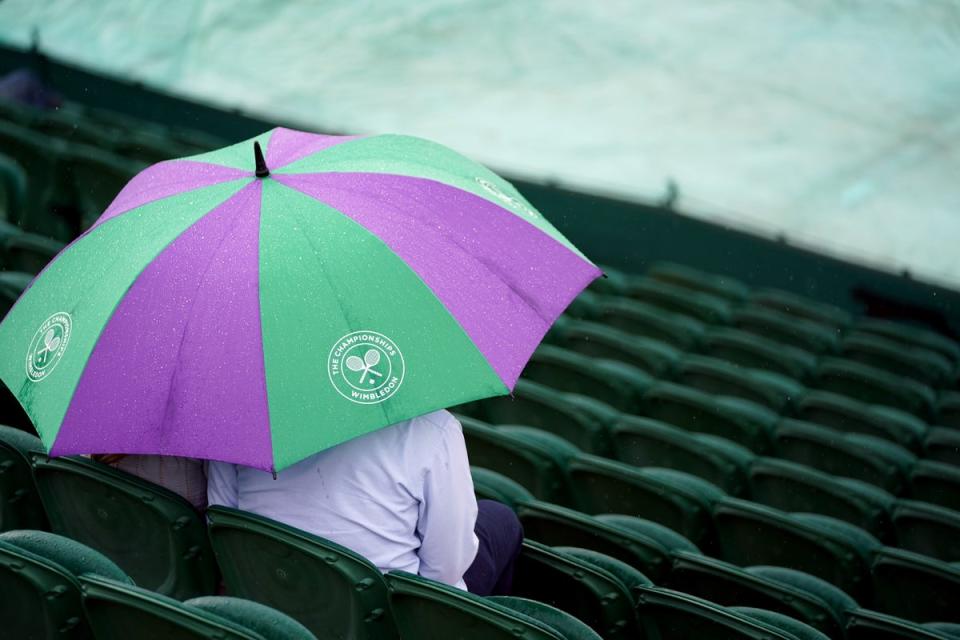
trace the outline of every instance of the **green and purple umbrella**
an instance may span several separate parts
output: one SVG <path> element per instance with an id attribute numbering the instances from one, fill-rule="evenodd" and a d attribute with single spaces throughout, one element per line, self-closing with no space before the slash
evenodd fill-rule
<path id="1" fill-rule="evenodd" d="M 530 356 L 556 317 L 600 272 L 505 180 L 446 148 L 417 138 L 392 135 L 357 137 L 324 136 L 277 128 L 254 139 L 206 154 L 157 164 L 140 173 L 123 189 L 99 220 L 47 266 L 0 324 L 0 377 L 20 400 L 51 454 L 136 453 L 199 457 L 277 471 L 325 448 L 394 423 L 461 402 L 509 393 Z"/>

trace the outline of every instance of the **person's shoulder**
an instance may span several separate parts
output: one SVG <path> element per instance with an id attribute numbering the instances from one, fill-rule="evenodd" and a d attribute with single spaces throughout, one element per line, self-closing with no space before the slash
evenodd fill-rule
<path id="1" fill-rule="evenodd" d="M 460 422 L 448 410 L 440 410 L 413 418 L 409 422 L 409 434 L 413 437 L 426 438 L 440 440 L 453 436 L 462 436 L 462 428 Z"/>

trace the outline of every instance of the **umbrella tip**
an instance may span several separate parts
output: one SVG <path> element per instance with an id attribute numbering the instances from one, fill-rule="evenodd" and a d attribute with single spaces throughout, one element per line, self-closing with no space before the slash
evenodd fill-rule
<path id="1" fill-rule="evenodd" d="M 255 141 L 254 144 L 255 166 L 255 175 L 259 178 L 268 177 L 270 173 L 265 161 L 260 144 Z"/>

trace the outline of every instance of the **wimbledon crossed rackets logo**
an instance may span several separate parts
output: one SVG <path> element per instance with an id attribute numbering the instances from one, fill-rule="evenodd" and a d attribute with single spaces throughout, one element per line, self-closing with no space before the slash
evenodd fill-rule
<path id="1" fill-rule="evenodd" d="M 30 343 L 26 356 L 26 372 L 29 379 L 35 382 L 40 381 L 52 372 L 62 357 L 70 338 L 72 326 L 71 316 L 65 312 L 59 312 L 52 315 L 41 324 Z"/>
<path id="2" fill-rule="evenodd" d="M 371 331 L 356 331 L 341 337 L 334 345 L 329 353 L 327 367 L 330 380 L 337 392 L 347 399 L 360 404 L 375 404 L 384 401 L 395 393 L 402 383 L 405 371 L 405 365 L 402 354 L 393 341 L 382 334 Z"/>

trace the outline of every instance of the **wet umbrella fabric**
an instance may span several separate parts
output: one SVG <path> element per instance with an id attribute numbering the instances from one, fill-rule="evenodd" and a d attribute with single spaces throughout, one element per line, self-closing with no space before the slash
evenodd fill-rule
<path id="1" fill-rule="evenodd" d="M 325 448 L 401 420 L 466 401 L 508 393 L 547 329 L 573 298 L 601 273 L 508 183 L 490 171 L 440 145 L 405 136 L 342 137 L 318 135 L 278 128 L 245 142 L 199 156 L 156 164 L 132 179 L 96 223 L 46 267 L 0 325 L 0 377 L 20 400 L 52 455 L 88 453 L 143 453 L 199 457 L 279 470 Z M 254 159 L 253 142 L 267 151 Z"/>

